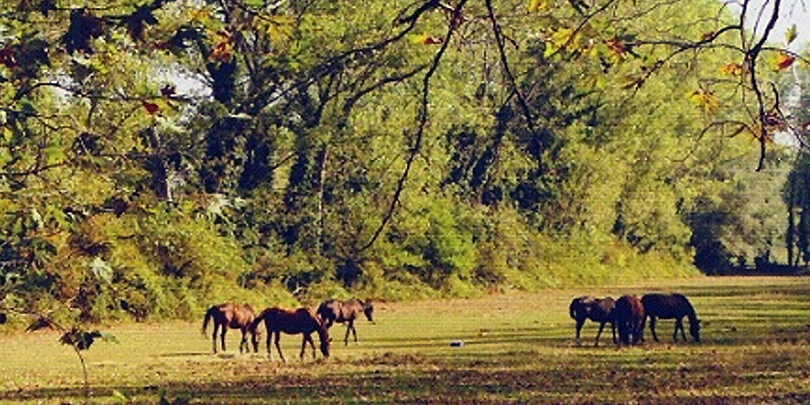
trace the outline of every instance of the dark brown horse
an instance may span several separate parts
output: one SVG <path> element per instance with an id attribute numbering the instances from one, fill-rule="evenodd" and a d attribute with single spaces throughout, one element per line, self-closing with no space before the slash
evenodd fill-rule
<path id="1" fill-rule="evenodd" d="M 258 352 L 259 333 L 252 324 L 255 318 L 253 310 L 248 304 L 238 305 L 240 304 L 224 303 L 209 308 L 205 315 L 202 330 L 204 336 L 209 322 L 212 318 L 214 322 L 214 328 L 212 336 L 213 344 L 213 352 L 217 354 L 217 347 L 216 340 L 218 331 L 221 327 L 220 337 L 222 350 L 226 351 L 225 338 L 228 328 L 241 330 L 242 336 L 240 347 L 240 353 L 249 351 L 246 335 L 249 331 L 251 334 L 251 341 L 253 345 L 254 352 Z"/>
<path id="2" fill-rule="evenodd" d="M 307 308 L 300 308 L 296 310 L 289 310 L 275 307 L 266 309 L 259 314 L 253 322 L 253 327 L 257 328 L 260 322 L 264 321 L 267 332 L 266 346 L 269 358 L 271 355 L 271 350 L 270 346 L 271 334 L 275 334 L 275 345 L 282 361 L 286 362 L 279 344 L 281 332 L 288 334 L 303 334 L 302 344 L 300 358 L 303 359 L 307 342 L 312 348 L 314 359 L 316 356 L 314 343 L 311 334 L 313 332 L 317 332 L 320 340 L 320 349 L 324 357 L 329 357 L 329 348 L 331 340 L 327 329 L 322 322 L 314 312 Z"/>
<path id="3" fill-rule="evenodd" d="M 617 343 L 616 332 L 616 327 L 613 316 L 613 312 L 615 307 L 615 301 L 610 297 L 599 299 L 592 296 L 582 296 L 572 300 L 569 309 L 569 314 L 576 322 L 576 344 L 580 345 L 580 332 L 587 318 L 600 323 L 594 346 L 598 346 L 599 338 L 606 323 L 610 323 L 612 331 L 613 340 L 614 344 Z"/>
<path id="4" fill-rule="evenodd" d="M 648 294 L 643 296 L 641 300 L 643 304 L 646 315 L 650 321 L 650 329 L 655 341 L 659 342 L 655 329 L 656 322 L 658 318 L 665 319 L 675 319 L 675 329 L 673 335 L 673 340 L 677 343 L 677 335 L 679 330 L 684 341 L 687 341 L 684 330 L 683 319 L 685 317 L 689 318 L 690 329 L 690 333 L 696 343 L 700 341 L 700 322 L 696 315 L 693 307 L 686 297 L 681 294 Z"/>
<path id="5" fill-rule="evenodd" d="M 615 321 L 617 325 L 621 342 L 625 344 L 635 344 L 643 340 L 643 325 L 645 314 L 643 305 L 639 298 L 634 295 L 624 295 L 617 300 L 614 312 Z"/>
<path id="6" fill-rule="evenodd" d="M 373 323 L 373 316 L 374 308 L 372 302 L 369 300 L 364 301 L 354 298 L 355 299 L 343 300 L 330 299 L 321 303 L 317 311 L 318 316 L 322 319 L 326 327 L 330 328 L 335 322 L 347 324 L 346 334 L 344 340 L 345 345 L 348 345 L 349 332 L 353 334 L 355 343 L 358 342 L 356 330 L 354 326 L 354 321 L 360 317 L 360 314 L 364 314 L 369 321 Z"/>

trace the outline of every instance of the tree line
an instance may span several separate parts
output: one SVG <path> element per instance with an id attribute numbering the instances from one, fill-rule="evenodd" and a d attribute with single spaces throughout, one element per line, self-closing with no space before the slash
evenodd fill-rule
<path id="1" fill-rule="evenodd" d="M 3 307 L 89 321 L 111 318 L 189 317 L 216 300 L 239 299 L 267 305 L 354 293 L 388 299 L 475 295 L 487 290 L 524 289 L 678 276 L 733 267 L 743 257 L 766 257 L 783 245 L 791 265 L 808 255 L 805 175 L 791 174 L 788 188 L 781 188 L 798 149 L 773 141 L 777 133 L 800 134 L 801 128 L 779 100 L 787 72 L 806 68 L 808 58 L 784 47 L 793 40 L 750 34 L 730 11 L 709 0 L 625 4 L 614 1 L 448 1 L 396 2 L 230 0 L 216 3 L 185 0 L 63 2 L 51 0 L 17 0 L 0 13 L 0 296 Z"/>

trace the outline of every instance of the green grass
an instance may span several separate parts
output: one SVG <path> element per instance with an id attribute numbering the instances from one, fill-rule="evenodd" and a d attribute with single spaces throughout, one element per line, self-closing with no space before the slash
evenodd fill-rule
<path id="1" fill-rule="evenodd" d="M 90 377 L 91 403 L 157 403 L 162 394 L 175 403 L 269 404 L 420 403 L 450 404 L 553 403 L 689 403 L 712 404 L 810 403 L 810 278 L 750 278 L 703 278 L 645 285 L 569 290 L 551 290 L 538 293 L 497 295 L 478 299 L 378 304 L 377 323 L 358 322 L 360 345 L 343 346 L 343 325 L 331 329 L 334 340 L 331 359 L 299 362 L 300 336 L 282 336 L 282 347 L 289 362 L 269 361 L 265 354 L 238 355 L 238 333 L 230 332 L 228 354 L 211 355 L 210 340 L 199 335 L 201 323 L 122 324 L 108 328 L 121 343 L 97 343 L 85 353 Z M 566 311 L 572 297 L 586 293 L 602 296 L 653 291 L 680 291 L 689 297 L 703 321 L 702 343 L 671 343 L 673 321 L 661 321 L 658 328 L 662 343 L 654 343 L 646 330 L 647 344 L 618 348 L 609 343 L 610 333 L 603 334 L 602 347 L 591 347 L 597 325 L 588 323 L 583 331 L 583 347 L 573 345 L 573 322 Z M 0 403 L 82 403 L 81 367 L 71 349 L 57 343 L 58 335 L 51 331 L 1 337 Z M 448 345 L 453 339 L 463 339 L 464 346 L 456 349 Z"/>

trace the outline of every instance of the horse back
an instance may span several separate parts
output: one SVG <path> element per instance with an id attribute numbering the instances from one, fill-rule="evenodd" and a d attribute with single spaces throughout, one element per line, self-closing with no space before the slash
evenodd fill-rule
<path id="1" fill-rule="evenodd" d="M 685 296 L 681 294 L 647 294 L 642 297 L 642 301 L 645 310 L 648 315 L 665 319 L 680 318 L 684 316 L 694 316 L 694 310 L 691 304 Z"/>

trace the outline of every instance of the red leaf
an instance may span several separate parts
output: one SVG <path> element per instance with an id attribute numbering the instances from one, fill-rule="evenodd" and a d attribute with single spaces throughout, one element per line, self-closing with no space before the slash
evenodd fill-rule
<path id="1" fill-rule="evenodd" d="M 807 121 L 802 124 L 801 125 L 802 128 L 806 130 L 810 130 L 810 120 L 808 121 Z"/>
<path id="2" fill-rule="evenodd" d="M 144 108 L 145 108 L 149 115 L 154 115 L 158 112 L 160 108 L 157 104 L 145 101 L 142 101 L 142 104 Z"/>
<path id="3" fill-rule="evenodd" d="M 444 42 L 444 38 L 435 36 L 426 36 L 423 41 L 423 44 L 428 45 L 441 44 Z"/>

